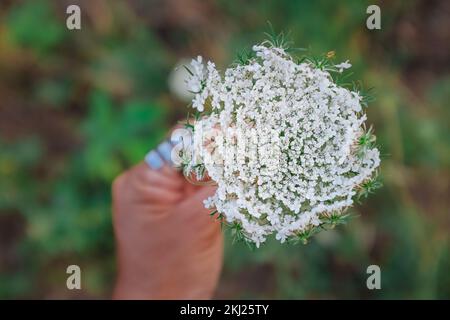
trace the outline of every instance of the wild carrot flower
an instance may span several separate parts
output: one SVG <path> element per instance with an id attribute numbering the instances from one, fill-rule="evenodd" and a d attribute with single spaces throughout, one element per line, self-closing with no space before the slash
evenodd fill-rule
<path id="1" fill-rule="evenodd" d="M 338 85 L 331 75 L 351 67 L 349 61 L 336 65 L 316 59 L 308 59 L 298 62 L 283 47 L 267 41 L 253 47 L 251 52 L 242 63 L 232 65 L 221 75 L 212 62 L 204 62 L 201 56 L 193 60 L 189 69 L 190 76 L 186 83 L 194 94 L 192 105 L 198 112 L 195 122 L 189 126 L 190 142 L 183 150 L 183 169 L 189 174 L 194 173 L 200 180 L 205 173 L 218 185 L 214 196 L 205 200 L 205 204 L 239 232 L 239 236 L 259 246 L 271 233 L 282 242 L 288 239 L 304 239 L 316 232 L 323 223 L 337 223 L 348 216 L 343 212 L 361 196 L 361 188 L 373 178 L 380 163 L 379 152 L 372 142 L 376 139 L 371 130 L 365 130 L 366 116 L 362 107 L 363 98 L 360 93 Z"/>

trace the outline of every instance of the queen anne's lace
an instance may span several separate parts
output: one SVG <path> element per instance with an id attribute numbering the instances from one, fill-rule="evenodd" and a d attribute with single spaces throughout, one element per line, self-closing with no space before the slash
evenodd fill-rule
<path id="1" fill-rule="evenodd" d="M 240 224 L 246 236 L 258 245 L 273 233 L 282 242 L 293 234 L 320 224 L 320 217 L 325 214 L 340 212 L 353 204 L 353 199 L 359 186 L 372 175 L 380 163 L 378 150 L 374 147 L 366 148 L 363 153 L 357 151 L 357 141 L 364 132 L 364 122 L 367 116 L 362 112 L 360 95 L 335 84 L 329 72 L 316 68 L 308 62 L 298 64 L 281 48 L 263 45 L 257 45 L 252 48 L 257 56 L 244 65 L 235 65 L 227 69 L 222 78 L 211 61 L 203 64 L 201 56 L 191 62 L 192 75 L 188 81 L 189 89 L 195 93 L 193 107 L 199 111 L 210 110 L 194 123 L 192 145 L 185 151 L 189 156 L 188 167 L 200 175 L 205 171 L 217 184 L 217 190 L 214 196 L 205 201 L 205 206 L 216 209 L 230 223 L 236 222 Z M 346 62 L 335 67 L 339 71 L 351 65 Z"/>

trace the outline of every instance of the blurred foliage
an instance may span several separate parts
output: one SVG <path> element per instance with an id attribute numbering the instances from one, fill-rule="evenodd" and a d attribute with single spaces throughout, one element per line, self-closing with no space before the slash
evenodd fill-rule
<path id="1" fill-rule="evenodd" d="M 142 159 L 145 153 L 160 141 L 174 122 L 186 113 L 185 104 L 168 91 L 167 80 L 172 68 L 180 59 L 200 54 L 209 56 L 223 66 L 236 59 L 235 53 L 262 39 L 269 20 L 277 30 L 289 32 L 296 46 L 303 47 L 315 54 L 335 50 L 338 63 L 350 58 L 355 76 L 376 89 L 377 100 L 368 107 L 368 119 L 374 125 L 383 156 L 381 175 L 385 186 L 353 210 L 361 216 L 347 225 L 316 236 L 308 245 L 282 246 L 272 241 L 251 253 L 246 246 L 227 242 L 224 273 L 216 297 L 226 298 L 450 298 L 449 185 L 450 144 L 448 103 L 450 99 L 449 50 L 449 2 L 404 1 L 382 2 L 382 31 L 370 31 L 365 28 L 367 1 L 200 1 L 196 0 L 176 1 L 76 1 L 24 0 L 1 2 L 0 7 L 0 198 L 0 298 L 109 297 L 115 276 L 114 247 L 110 213 L 110 183 L 118 173 Z M 84 269 L 84 291 L 74 293 L 65 289 L 65 267 L 74 262 Z M 76 2 L 82 7 L 82 31 L 68 31 L 65 27 L 65 7 Z M 382 272 L 382 289 L 371 291 L 366 288 L 366 267 L 372 264 L 380 265 Z"/>

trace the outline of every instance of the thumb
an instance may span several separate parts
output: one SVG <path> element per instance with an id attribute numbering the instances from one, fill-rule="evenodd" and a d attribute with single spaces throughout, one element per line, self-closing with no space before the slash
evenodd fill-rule
<path id="1" fill-rule="evenodd" d="M 192 190 L 193 191 L 189 192 L 188 198 L 184 201 L 183 205 L 188 206 L 190 212 L 197 212 L 197 214 L 201 212 L 202 213 L 211 211 L 210 209 L 206 209 L 204 205 L 204 201 L 215 194 L 216 188 L 215 186 L 204 186 L 200 187 L 191 185 Z"/>

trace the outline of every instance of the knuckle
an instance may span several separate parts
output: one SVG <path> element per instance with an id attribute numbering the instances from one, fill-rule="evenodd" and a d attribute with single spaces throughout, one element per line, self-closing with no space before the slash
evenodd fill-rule
<path id="1" fill-rule="evenodd" d="M 167 193 L 165 201 L 172 203 L 176 203 L 180 202 L 181 198 L 181 195 L 179 193 L 175 192 L 169 192 L 171 193 Z"/>
<path id="2" fill-rule="evenodd" d="M 127 172 L 125 172 L 116 177 L 113 181 L 112 186 L 112 195 L 115 199 L 119 194 L 121 194 L 123 190 L 126 183 L 127 177 Z"/>

